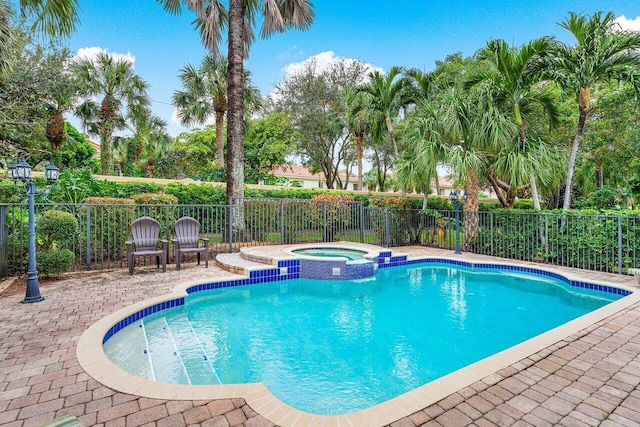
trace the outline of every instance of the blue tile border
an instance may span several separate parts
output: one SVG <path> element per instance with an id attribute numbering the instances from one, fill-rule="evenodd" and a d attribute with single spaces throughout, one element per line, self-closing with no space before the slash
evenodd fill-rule
<path id="1" fill-rule="evenodd" d="M 178 298 L 171 300 L 162 302 L 141 310 L 129 316 L 112 326 L 107 332 L 103 338 L 103 344 L 112 336 L 121 329 L 147 316 L 163 310 L 184 305 L 186 299 L 182 298 Z"/>
<path id="2" fill-rule="evenodd" d="M 377 259 L 379 268 L 383 268 L 406 265 L 429 264 L 441 264 L 465 267 L 473 270 L 478 269 L 512 271 L 554 278 L 562 281 L 574 287 L 603 292 L 624 296 L 630 295 L 632 291 L 611 286 L 571 280 L 560 274 L 534 268 L 500 264 L 478 263 L 440 258 L 428 258 L 408 260 L 406 255 L 392 257 L 390 251 L 381 253 Z M 300 278 L 300 260 L 284 260 L 278 262 L 278 268 L 273 268 L 251 271 L 249 278 L 194 285 L 186 289 L 187 294 L 208 290 L 219 289 Z M 183 297 L 156 304 L 139 311 L 118 322 L 109 329 L 103 338 L 102 343 L 106 343 L 113 335 L 125 327 L 147 316 L 163 310 L 185 305 L 185 298 Z M 280 267 L 287 267 L 287 274 L 281 274 Z M 337 277 L 326 277 L 328 281 Z M 385 258 L 389 258 L 389 262 L 385 264 Z"/>

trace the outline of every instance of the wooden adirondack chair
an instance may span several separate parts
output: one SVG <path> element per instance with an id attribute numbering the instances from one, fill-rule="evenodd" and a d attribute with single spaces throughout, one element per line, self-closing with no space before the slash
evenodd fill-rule
<path id="1" fill-rule="evenodd" d="M 200 224 L 195 218 L 189 217 L 181 217 L 174 225 L 175 239 L 171 239 L 174 244 L 176 267 L 180 271 L 181 259 L 182 254 L 195 252 L 197 254 L 198 266 L 200 263 L 200 253 L 204 254 L 205 267 L 208 268 L 209 250 L 209 238 L 204 238 L 199 236 Z M 199 241 L 203 241 L 204 246 L 199 245 Z"/>
<path id="2" fill-rule="evenodd" d="M 168 241 L 164 239 L 159 239 L 161 227 L 160 223 L 156 220 L 150 217 L 141 217 L 132 222 L 131 229 L 132 240 L 125 242 L 127 247 L 127 259 L 129 270 L 129 275 L 133 274 L 135 259 L 136 257 L 151 256 L 155 256 L 158 269 L 162 261 L 162 271 L 166 272 L 166 265 L 168 249 Z M 158 249 L 158 243 L 161 243 L 161 249 Z"/>

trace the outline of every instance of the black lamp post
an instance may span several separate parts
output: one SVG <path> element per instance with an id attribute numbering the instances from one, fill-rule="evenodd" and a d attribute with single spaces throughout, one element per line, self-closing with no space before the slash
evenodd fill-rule
<path id="1" fill-rule="evenodd" d="M 450 197 L 453 204 L 455 208 L 456 216 L 455 214 L 456 226 L 456 241 L 454 254 L 461 254 L 460 237 L 460 211 L 461 207 L 465 204 L 468 198 L 468 195 L 465 191 L 461 194 L 458 190 L 454 190 L 450 192 Z"/>
<path id="2" fill-rule="evenodd" d="M 40 293 L 39 286 L 38 273 L 36 267 L 35 236 L 34 197 L 37 193 L 37 189 L 35 183 L 31 178 L 32 167 L 23 159 L 18 163 L 14 160 L 8 170 L 10 178 L 14 181 L 15 185 L 20 181 L 23 185 L 23 191 L 28 197 L 28 212 L 29 230 L 28 237 L 29 241 L 28 250 L 28 259 L 27 282 L 26 296 L 22 303 L 34 303 L 44 300 Z M 45 168 L 45 177 L 51 185 L 57 181 L 59 174 L 58 168 L 52 162 Z"/>

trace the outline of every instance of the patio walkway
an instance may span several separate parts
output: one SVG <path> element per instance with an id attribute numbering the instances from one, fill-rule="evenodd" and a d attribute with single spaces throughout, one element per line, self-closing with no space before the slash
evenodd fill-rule
<path id="1" fill-rule="evenodd" d="M 271 422 L 255 412 L 241 399 L 205 401 L 171 401 L 143 398 L 117 392 L 102 385 L 87 375 L 78 364 L 75 344 L 84 330 L 101 318 L 135 302 L 168 293 L 178 282 L 233 275 L 214 266 L 207 268 L 187 263 L 180 272 L 170 265 L 164 274 L 152 268 L 136 268 L 134 276 L 129 276 L 126 269 L 109 272 L 100 272 L 60 281 L 40 287 L 46 301 L 28 305 L 19 304 L 25 294 L 0 297 L 0 426 L 35 426 L 66 414 L 76 415 L 86 426 L 273 426 Z M 393 427 L 493 425 L 640 426 L 640 304 L 636 304 L 549 347 L 487 377 L 408 417 L 392 423 Z M 635 278 L 561 268 L 556 268 L 587 280 L 635 285 Z M 407 247 L 393 250 L 415 256 L 451 256 L 451 252 L 425 248 Z M 461 259 L 491 261 L 493 258 L 464 254 Z"/>

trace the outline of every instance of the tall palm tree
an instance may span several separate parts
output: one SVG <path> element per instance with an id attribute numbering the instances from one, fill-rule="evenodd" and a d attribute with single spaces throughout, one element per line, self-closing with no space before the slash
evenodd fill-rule
<path id="1" fill-rule="evenodd" d="M 125 59 L 116 59 L 105 53 L 101 53 L 94 59 L 81 58 L 74 62 L 71 68 L 83 85 L 82 94 L 87 98 L 75 111 L 81 119 L 84 127 L 91 132 L 99 135 L 101 147 L 101 169 L 103 174 L 111 175 L 113 163 L 111 149 L 111 143 L 115 131 L 124 128 L 126 121 L 126 117 L 132 117 L 148 115 L 150 102 L 147 93 L 148 84 L 140 77 L 134 73 L 133 64 Z M 96 96 L 103 96 L 99 106 L 92 98 Z"/>
<path id="2" fill-rule="evenodd" d="M 548 38 L 539 38 L 519 48 L 510 47 L 504 40 L 491 40 L 480 53 L 480 58 L 485 60 L 490 67 L 471 74 L 464 83 L 467 89 L 479 86 L 482 93 L 483 101 L 493 104 L 510 117 L 517 130 L 516 142 L 506 141 L 506 146 L 502 147 L 488 176 L 504 207 L 512 207 L 519 187 L 530 185 L 535 208 L 539 210 L 540 206 L 536 182 L 539 179 L 546 179 L 544 172 L 550 170 L 543 163 L 555 159 L 545 154 L 546 142 L 538 137 L 534 142 L 528 136 L 528 130 L 531 126 L 530 116 L 536 115 L 540 109 L 547 116 L 550 126 L 555 126 L 558 121 L 558 113 L 553 96 L 545 86 L 539 85 L 541 79 L 540 75 L 541 57 L 546 54 L 551 44 Z M 507 176 L 506 183 L 500 176 Z"/>
<path id="3" fill-rule="evenodd" d="M 228 103 L 227 132 L 227 197 L 231 199 L 244 196 L 244 155 L 243 150 L 244 128 L 244 60 L 254 39 L 252 27 L 258 14 L 264 18 L 260 34 L 262 38 L 267 38 L 275 32 L 283 32 L 291 28 L 306 29 L 310 27 L 314 17 L 313 6 L 310 0 L 229 0 L 228 9 L 218 0 L 193 1 L 189 0 L 157 0 L 170 13 L 179 13 L 182 1 L 197 14 L 196 26 L 200 32 L 203 43 L 214 55 L 218 54 L 224 26 L 228 27 L 228 44 L 227 99 Z M 244 229 L 244 213 L 238 205 L 233 222 L 235 229 Z"/>
<path id="4" fill-rule="evenodd" d="M 216 138 L 216 145 L 218 164 L 219 169 L 224 169 L 224 122 L 225 114 L 228 108 L 227 99 L 227 59 L 210 55 L 206 55 L 198 69 L 189 64 L 182 68 L 179 73 L 179 77 L 183 86 L 184 90 L 174 92 L 172 99 L 173 104 L 177 107 L 178 115 L 183 125 L 204 124 L 211 116 L 215 116 Z"/>
<path id="5" fill-rule="evenodd" d="M 567 93 L 577 97 L 579 116 L 574 138 L 572 143 L 568 166 L 563 205 L 563 210 L 570 209 L 572 182 L 577 155 L 586 123 L 592 109 L 592 101 L 591 92 L 598 84 L 613 81 L 628 82 L 640 90 L 640 57 L 637 52 L 640 47 L 640 33 L 617 31 L 613 13 L 596 12 L 590 17 L 583 15 L 572 13 L 559 25 L 574 36 L 576 44 L 572 46 L 560 43 L 555 44 L 546 64 L 545 75 L 555 82 Z"/>
<path id="6" fill-rule="evenodd" d="M 385 76 L 378 71 L 375 71 L 369 74 L 370 82 L 360 88 L 361 92 L 368 94 L 368 100 L 371 106 L 371 110 L 382 116 L 392 142 L 396 159 L 400 158 L 397 142 L 394 131 L 394 121 L 396 120 L 401 109 L 409 103 L 410 99 L 410 82 L 402 76 L 402 69 L 394 65 Z"/>
<path id="7" fill-rule="evenodd" d="M 363 155 L 364 149 L 363 145 L 368 123 L 366 104 L 361 93 L 349 89 L 344 95 L 344 100 L 346 111 L 346 117 L 347 127 L 356 140 L 356 151 L 357 169 L 358 189 L 363 190 Z"/>

